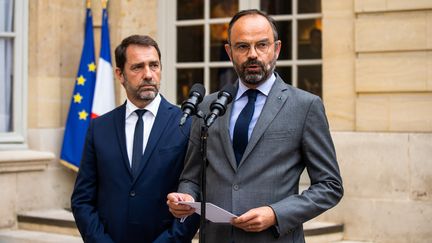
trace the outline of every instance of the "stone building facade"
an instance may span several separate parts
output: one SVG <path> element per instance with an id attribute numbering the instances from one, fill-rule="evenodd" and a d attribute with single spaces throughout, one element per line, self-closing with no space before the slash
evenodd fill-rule
<path id="1" fill-rule="evenodd" d="M 322 0 L 322 95 L 332 131 L 345 188 L 345 196 L 338 206 L 322 215 L 317 220 L 344 223 L 344 240 L 367 240 L 375 242 L 432 242 L 432 127 L 432 0 Z M 16 0 L 28 5 L 27 67 L 25 72 L 23 105 L 25 140 L 18 146 L 0 144 L 0 229 L 17 227 L 17 212 L 37 209 L 69 207 L 71 193 L 76 173 L 62 166 L 59 162 L 63 131 L 82 47 L 85 1 L 49 0 Z M 172 11 L 171 0 L 138 0 L 118 1 L 112 0 L 109 4 L 109 16 L 112 50 L 125 37 L 131 34 L 147 34 L 156 38 L 161 45 L 163 65 L 162 92 L 171 102 L 176 100 L 176 81 L 169 79 L 171 71 L 165 68 L 170 60 L 165 59 L 173 47 L 167 37 L 166 12 Z M 96 50 L 100 49 L 101 5 L 99 1 L 92 1 Z M 125 98 L 122 88 L 116 83 L 117 104 L 121 104 Z"/>

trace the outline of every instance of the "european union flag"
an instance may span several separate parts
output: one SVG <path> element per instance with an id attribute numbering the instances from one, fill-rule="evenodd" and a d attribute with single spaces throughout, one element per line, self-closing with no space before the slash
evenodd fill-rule
<path id="1" fill-rule="evenodd" d="M 62 149 L 60 158 L 62 163 L 66 166 L 76 171 L 78 170 L 84 145 L 86 133 L 90 123 L 93 97 L 95 88 L 96 72 L 94 45 L 93 24 L 90 6 L 87 6 L 86 15 L 85 32 L 85 36 L 79 68 L 75 83 L 74 89 L 65 129 Z"/>

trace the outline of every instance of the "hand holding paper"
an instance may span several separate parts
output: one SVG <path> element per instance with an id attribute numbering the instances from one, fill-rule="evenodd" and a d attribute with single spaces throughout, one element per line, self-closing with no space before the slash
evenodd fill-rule
<path id="1" fill-rule="evenodd" d="M 167 204 L 169 208 L 169 210 L 175 217 L 179 218 L 183 218 L 188 216 L 194 213 L 195 209 L 188 205 L 184 204 L 180 204 L 181 201 L 189 201 L 193 202 L 194 201 L 193 197 L 187 194 L 179 193 L 169 193 L 167 197 Z"/>
<path id="2" fill-rule="evenodd" d="M 206 203 L 206 219 L 207 219 L 215 223 L 230 223 L 233 219 L 237 217 L 237 216 L 215 205 L 210 203 Z M 201 202 L 188 202 L 183 201 L 178 203 L 181 204 L 188 205 L 195 209 L 196 214 L 201 214 Z"/>

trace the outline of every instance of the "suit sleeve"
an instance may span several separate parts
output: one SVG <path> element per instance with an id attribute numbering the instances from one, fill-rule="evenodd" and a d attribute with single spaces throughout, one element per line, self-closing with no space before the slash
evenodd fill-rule
<path id="1" fill-rule="evenodd" d="M 198 214 L 194 214 L 186 218 L 188 219 L 181 223 L 179 219 L 174 219 L 172 226 L 168 229 L 162 232 L 158 237 L 153 243 L 190 243 L 192 239 L 195 235 L 199 227 L 199 222 L 200 218 Z M 186 152 L 183 152 L 178 158 L 177 165 L 176 169 L 178 170 L 180 174 L 184 166 L 184 160 Z M 188 131 L 184 135 L 189 135 L 191 124 L 191 119 L 188 119 L 186 123 L 183 126 L 184 131 Z M 185 146 L 184 151 L 186 151 L 188 141 L 185 137 Z"/>
<path id="2" fill-rule="evenodd" d="M 182 224 L 179 219 L 175 219 L 171 228 L 164 231 L 153 243 L 190 243 L 197 231 L 199 226 L 199 221 L 200 217 L 196 214 L 193 214 L 186 219 Z"/>
<path id="3" fill-rule="evenodd" d="M 283 235 L 298 227 L 305 222 L 317 216 L 338 203 L 343 195 L 342 181 L 337 163 L 335 149 L 331 137 L 327 120 L 322 102 L 317 96 L 310 103 L 304 124 L 301 142 L 302 159 L 305 164 L 312 185 L 300 195 L 293 195 L 271 205 L 275 213 L 277 220 L 279 233 Z"/>
<path id="4" fill-rule="evenodd" d="M 93 130 L 94 122 L 91 122 L 90 126 L 87 132 L 83 155 L 80 166 L 75 185 L 71 200 L 72 210 L 76 224 L 85 243 L 113 243 L 112 239 L 108 235 L 104 233 L 104 226 L 100 221 L 96 205 L 98 177 L 97 172 L 97 165 L 93 141 Z"/>
<path id="5" fill-rule="evenodd" d="M 200 193 L 200 179 L 201 163 L 202 159 L 200 149 L 200 139 L 201 119 L 193 118 L 192 128 L 190 134 L 189 144 L 186 156 L 184 169 L 180 177 L 180 183 L 179 187 L 178 192 L 190 194 L 196 201 L 200 201 L 199 197 Z"/>

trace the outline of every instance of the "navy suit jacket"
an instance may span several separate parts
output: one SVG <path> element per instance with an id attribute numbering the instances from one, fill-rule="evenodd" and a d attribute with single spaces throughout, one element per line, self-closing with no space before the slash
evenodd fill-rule
<path id="1" fill-rule="evenodd" d="M 190 126 L 190 120 L 182 127 L 177 126 L 182 114 L 180 109 L 162 98 L 158 112 L 144 153 L 140 165 L 138 175 L 135 179 L 132 175 L 126 148 L 125 125 L 125 104 L 102 116 L 92 121 L 87 133 L 83 156 L 71 200 L 73 214 L 79 230 L 85 242 L 116 242 L 120 243 L 149 242 L 190 242 L 197 230 L 199 223 L 199 217 L 189 217 L 183 224 L 173 217 L 169 211 L 166 202 L 166 194 L 177 190 L 179 176 L 182 170 Z"/>

